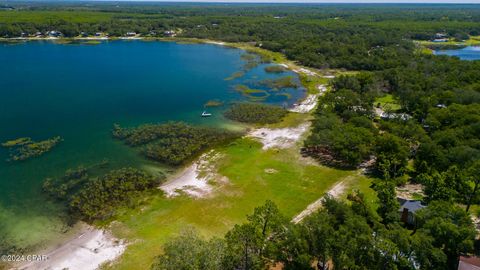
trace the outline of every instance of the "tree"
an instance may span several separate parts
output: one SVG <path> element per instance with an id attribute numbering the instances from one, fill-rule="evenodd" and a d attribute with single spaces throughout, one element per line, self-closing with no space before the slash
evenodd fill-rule
<path id="1" fill-rule="evenodd" d="M 416 215 L 418 228 L 416 232 L 432 237 L 432 245 L 437 248 L 441 249 L 446 256 L 447 260 L 447 265 L 450 270 L 456 268 L 457 260 L 459 255 L 469 253 L 473 251 L 474 243 L 476 232 L 469 214 L 459 207 L 445 201 L 432 201 L 427 208 L 418 211 Z"/>
<path id="2" fill-rule="evenodd" d="M 256 235 L 260 235 L 260 240 L 262 243 L 259 252 L 260 257 L 264 256 L 268 256 L 275 252 L 276 241 L 283 236 L 284 232 L 284 224 L 288 222 L 280 213 L 276 205 L 272 201 L 268 200 L 263 206 L 257 207 L 254 210 L 254 214 L 247 216 L 247 219 L 254 228 L 256 232 Z"/>
<path id="3" fill-rule="evenodd" d="M 466 204 L 467 202 L 466 211 L 467 212 L 468 212 L 470 208 L 472 203 L 477 202 L 478 202 L 478 191 L 480 183 L 480 161 L 478 160 L 471 165 L 467 171 L 467 177 L 468 185 L 470 188 L 470 192 L 467 193 Z"/>
<path id="4" fill-rule="evenodd" d="M 382 173 L 383 177 L 388 180 L 389 179 L 394 179 L 404 174 L 406 170 L 407 165 L 408 151 L 408 147 L 404 140 L 394 135 L 386 133 L 388 134 L 383 134 L 377 138 L 374 150 L 375 151 L 376 161 L 375 166 L 378 171 Z"/>
<path id="5" fill-rule="evenodd" d="M 280 213 L 276 205 L 268 199 L 265 204 L 254 209 L 254 214 L 247 216 L 248 223 L 240 225 L 235 225 L 233 229 L 228 232 L 225 237 L 229 256 L 227 261 L 228 269 L 258 269 L 270 261 L 270 258 L 276 256 L 280 247 L 278 243 L 284 239 L 285 235 L 285 226 L 288 222 Z"/>
<path id="6" fill-rule="evenodd" d="M 164 246 L 164 254 L 158 256 L 152 267 L 153 270 L 219 270 L 224 269 L 222 264 L 225 256 L 225 243 L 223 240 L 214 238 L 208 241 L 204 240 L 199 236 L 197 231 L 192 228 L 187 228 L 178 236 L 167 242 Z"/>
<path id="7" fill-rule="evenodd" d="M 398 211 L 400 206 L 396 198 L 395 185 L 392 181 L 378 181 L 374 186 L 374 188 L 377 193 L 378 198 L 380 203 L 377 211 L 381 218 L 384 224 L 387 224 L 395 222 L 399 219 Z"/>
<path id="8" fill-rule="evenodd" d="M 458 198 L 458 194 L 455 188 L 455 183 L 448 176 L 447 172 L 440 173 L 434 170 L 431 174 L 423 173 L 417 177 L 417 181 L 425 186 L 424 191 L 426 195 L 426 201 L 433 201 L 437 200 L 442 201 L 452 201 L 457 198 Z"/>
<path id="9" fill-rule="evenodd" d="M 247 223 L 248 224 L 235 225 L 233 229 L 228 232 L 225 237 L 227 245 L 227 254 L 228 260 L 226 260 L 224 265 L 226 269 L 239 269 L 244 270 L 257 269 L 261 269 L 263 265 L 262 260 L 260 256 L 260 252 L 262 248 L 262 238 L 254 226 Z"/>
<path id="10" fill-rule="evenodd" d="M 331 222 L 330 217 L 325 211 L 320 211 L 308 217 L 304 221 L 301 225 L 303 234 L 302 236 L 306 241 L 308 245 L 308 253 L 310 257 L 310 261 L 314 260 L 318 261 L 317 266 L 319 269 L 326 270 L 328 260 L 331 258 L 332 248 L 333 242 L 335 241 L 334 236 L 335 232 L 332 226 Z"/>

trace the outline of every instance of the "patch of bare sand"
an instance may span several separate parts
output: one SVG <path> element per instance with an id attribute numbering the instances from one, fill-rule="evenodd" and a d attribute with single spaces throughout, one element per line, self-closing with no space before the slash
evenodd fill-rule
<path id="1" fill-rule="evenodd" d="M 404 199 L 411 200 L 416 198 L 425 196 L 423 189 L 423 185 L 419 184 L 406 184 L 396 188 L 396 192 L 397 196 Z"/>
<path id="2" fill-rule="evenodd" d="M 313 110 L 317 105 L 318 101 L 318 97 L 324 94 L 327 90 L 326 86 L 324 85 L 318 85 L 319 94 L 310 94 L 302 101 L 298 104 L 295 104 L 289 111 L 293 112 L 302 113 L 307 113 Z"/>
<path id="3" fill-rule="evenodd" d="M 203 154 L 191 165 L 186 168 L 177 175 L 173 176 L 170 180 L 160 186 L 160 188 L 165 192 L 168 197 L 174 197 L 182 194 L 183 193 L 196 198 L 204 197 L 210 194 L 213 190 L 212 183 L 228 183 L 228 178 L 219 175 L 216 170 L 215 163 L 224 156 L 223 155 L 212 150 Z"/>
<path id="4" fill-rule="evenodd" d="M 266 150 L 272 148 L 288 148 L 294 146 L 296 142 L 300 139 L 305 132 L 307 132 L 310 126 L 310 123 L 304 123 L 296 127 L 288 128 L 280 128 L 276 129 L 262 128 L 256 129 L 248 133 L 247 137 L 251 137 L 256 139 L 260 141 L 263 145 L 263 149 Z"/>
<path id="5" fill-rule="evenodd" d="M 14 267 L 13 269 L 32 270 L 60 270 L 64 269 L 75 270 L 93 270 L 97 269 L 102 265 L 112 261 L 119 257 L 124 251 L 126 247 L 126 243 L 113 237 L 108 231 L 97 229 L 82 222 L 80 231 L 71 238 L 59 245 L 49 250 L 46 250 L 43 254 L 47 256 L 47 260 L 31 262 Z"/>

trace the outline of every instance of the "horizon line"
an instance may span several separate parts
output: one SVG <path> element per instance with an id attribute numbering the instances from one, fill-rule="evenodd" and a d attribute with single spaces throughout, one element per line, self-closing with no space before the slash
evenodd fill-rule
<path id="1" fill-rule="evenodd" d="M 142 2 L 175 3 L 215 3 L 224 4 L 237 3 L 254 4 L 258 3 L 273 4 L 295 4 L 293 3 L 302 4 L 480 4 L 480 0 L 425 0 L 421 1 L 417 0 L 2 0 L 0 2 L 8 3 L 9 2 Z"/>

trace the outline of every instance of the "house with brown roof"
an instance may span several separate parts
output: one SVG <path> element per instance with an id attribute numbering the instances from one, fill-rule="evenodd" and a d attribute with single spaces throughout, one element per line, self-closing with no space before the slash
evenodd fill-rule
<path id="1" fill-rule="evenodd" d="M 458 270 L 480 270 L 480 258 L 473 256 L 460 256 L 459 261 Z"/>

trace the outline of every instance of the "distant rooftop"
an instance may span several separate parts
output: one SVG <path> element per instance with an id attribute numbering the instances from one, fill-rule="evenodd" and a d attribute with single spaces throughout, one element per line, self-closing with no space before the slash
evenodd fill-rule
<path id="1" fill-rule="evenodd" d="M 427 206 L 423 205 L 421 201 L 417 200 L 408 200 L 400 199 L 400 204 L 401 206 L 399 211 L 404 211 L 402 210 L 406 209 L 410 212 L 414 213 L 418 210 L 422 209 L 423 208 Z"/>
<path id="2" fill-rule="evenodd" d="M 460 256 L 460 260 L 458 268 L 458 270 L 480 270 L 480 258 L 473 256 Z"/>

